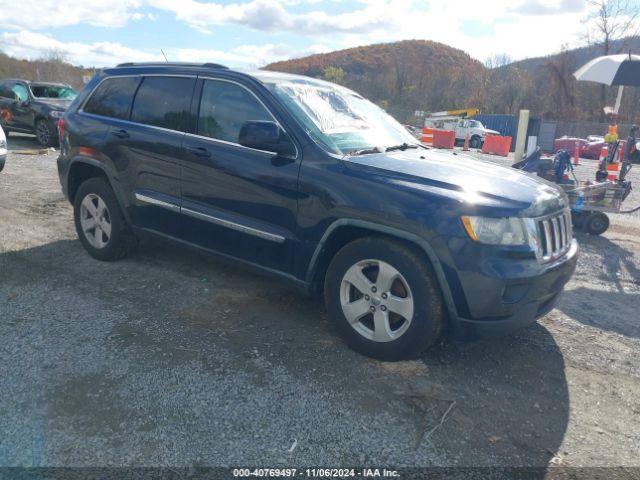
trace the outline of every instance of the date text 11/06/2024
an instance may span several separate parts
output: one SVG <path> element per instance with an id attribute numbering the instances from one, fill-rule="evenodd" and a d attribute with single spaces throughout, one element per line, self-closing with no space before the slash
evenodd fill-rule
<path id="1" fill-rule="evenodd" d="M 355 477 L 374 478 L 395 478 L 399 477 L 399 472 L 395 470 L 374 468 L 352 469 L 313 468 L 301 469 L 288 468 L 264 469 L 258 468 L 258 469 L 239 468 L 232 471 L 234 477 L 291 477 L 302 476 L 314 478 L 351 478 Z"/>

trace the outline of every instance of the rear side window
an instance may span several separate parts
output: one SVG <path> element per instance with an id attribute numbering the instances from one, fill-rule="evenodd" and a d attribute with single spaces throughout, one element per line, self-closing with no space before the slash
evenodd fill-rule
<path id="1" fill-rule="evenodd" d="M 212 138 L 234 143 L 238 143 L 240 130 L 244 123 L 251 120 L 256 121 L 273 121 L 273 118 L 261 103 L 246 89 L 236 84 L 223 81 L 206 80 L 203 87 L 200 106 L 198 124 L 198 134 Z"/>
<path id="2" fill-rule="evenodd" d="M 152 76 L 154 77 L 145 77 L 134 99 L 131 117 L 132 121 L 149 125 L 180 131 L 187 131 L 190 114 L 190 106 L 192 94 L 195 83 L 195 78 Z"/>
<path id="3" fill-rule="evenodd" d="M 140 77 L 113 77 L 103 81 L 94 91 L 85 105 L 83 111 L 89 113 L 119 119 L 128 119 L 130 106 L 137 87 L 140 81 Z"/>

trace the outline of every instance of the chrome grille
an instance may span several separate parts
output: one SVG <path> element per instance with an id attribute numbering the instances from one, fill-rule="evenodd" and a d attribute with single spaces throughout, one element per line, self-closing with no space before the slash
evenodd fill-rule
<path id="1" fill-rule="evenodd" d="M 547 261 L 559 257 L 569 250 L 572 239 L 572 229 L 571 214 L 569 209 L 558 214 L 538 219 L 537 225 L 539 244 L 539 253 L 542 260 Z"/>

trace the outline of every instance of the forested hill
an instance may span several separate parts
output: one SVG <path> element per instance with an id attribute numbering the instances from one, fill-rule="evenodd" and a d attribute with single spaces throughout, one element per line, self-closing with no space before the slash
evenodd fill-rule
<path id="1" fill-rule="evenodd" d="M 325 79 L 346 85 L 378 103 L 396 115 L 411 114 L 414 110 L 428 106 L 429 110 L 443 109 L 469 102 L 474 103 L 473 79 L 483 76 L 486 70 L 483 64 L 462 51 L 437 42 L 418 40 L 408 40 L 399 42 L 359 47 L 269 64 L 266 69 L 296 73 Z"/>
<path id="2" fill-rule="evenodd" d="M 530 109 L 533 115 L 568 120 L 598 120 L 601 116 L 602 106 L 600 86 L 594 84 L 577 82 L 571 74 L 589 60 L 603 54 L 599 45 L 563 51 L 553 55 L 509 63 L 494 64 L 489 68 L 462 51 L 440 43 L 421 40 L 409 40 L 399 42 L 366 46 L 273 63 L 264 68 L 324 78 L 348 86 L 382 106 L 402 121 L 412 123 L 414 110 L 436 111 L 460 108 L 479 108 L 485 113 L 516 113 L 522 108 Z M 640 88 L 626 90 L 621 113 L 624 121 L 640 121 Z M 640 54 L 640 40 L 624 41 L 624 46 Z M 616 88 L 606 88 L 607 103 L 612 103 Z M 623 42 L 613 44 L 613 53 L 621 50 Z"/>
<path id="3" fill-rule="evenodd" d="M 0 52 L 0 79 L 5 78 L 22 78 L 32 80 L 53 81 L 67 83 L 76 88 L 81 88 L 83 85 L 83 75 L 93 75 L 95 69 L 79 67 L 66 62 L 61 57 L 54 54 L 39 60 L 29 60 L 17 59 Z"/>

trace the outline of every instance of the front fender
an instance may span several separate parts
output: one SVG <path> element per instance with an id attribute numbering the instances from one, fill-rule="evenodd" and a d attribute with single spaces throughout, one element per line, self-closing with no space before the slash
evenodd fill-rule
<path id="1" fill-rule="evenodd" d="M 350 218 L 342 218 L 331 223 L 324 233 L 314 252 L 308 267 L 306 277 L 306 281 L 310 284 L 313 279 L 321 257 L 327 244 L 331 237 L 339 228 L 347 226 L 360 228 L 374 232 L 380 233 L 403 240 L 411 242 L 420 248 L 426 255 L 434 271 L 441 290 L 450 319 L 452 323 L 457 324 L 458 315 L 449 284 L 447 280 L 441 263 L 434 249 L 426 239 L 411 232 L 385 225 L 358 219 Z"/>

